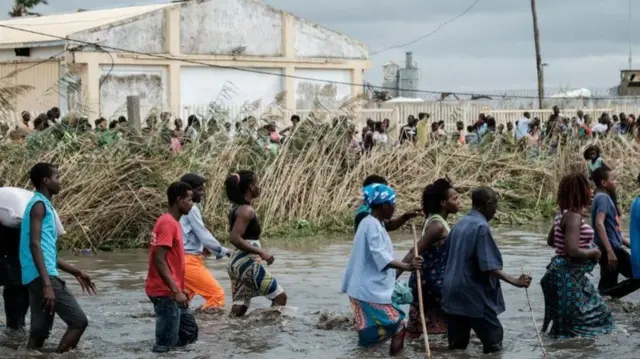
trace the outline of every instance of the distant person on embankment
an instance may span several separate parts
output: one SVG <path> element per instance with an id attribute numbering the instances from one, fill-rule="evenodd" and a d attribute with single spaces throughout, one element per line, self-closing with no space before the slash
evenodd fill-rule
<path id="1" fill-rule="evenodd" d="M 396 218 L 385 220 L 384 226 L 387 231 L 394 231 L 402 227 L 409 221 L 416 217 L 420 214 L 420 210 L 417 210 L 408 212 Z M 361 221 L 370 214 L 371 210 L 370 206 L 365 202 L 363 201 L 356 211 L 356 214 L 354 220 L 354 233 L 356 232 Z M 384 177 L 377 175 L 370 175 L 365 180 L 363 184 L 363 189 L 373 184 L 381 184 L 388 185 L 387 181 Z"/>
<path id="2" fill-rule="evenodd" d="M 155 333 L 155 344 L 152 352 L 159 353 L 165 353 L 177 347 L 183 347 L 196 341 L 198 337 L 198 327 L 194 317 L 189 310 L 189 299 L 185 289 L 185 258 L 182 231 L 179 220 L 191 211 L 193 191 L 189 184 L 180 182 L 173 182 L 167 190 L 168 208 L 167 212 L 158 218 L 153 228 L 150 241 L 148 273 L 145 283 L 145 292 L 153 304 L 156 318 Z"/>
<path id="3" fill-rule="evenodd" d="M 30 335 L 27 350 L 40 350 L 51 331 L 56 313 L 66 323 L 67 329 L 57 348 L 58 354 L 75 349 L 88 324 L 88 319 L 64 281 L 59 276 L 59 269 L 75 277 L 84 291 L 90 295 L 96 293 L 95 285 L 87 274 L 62 260 L 58 257 L 57 244 L 56 214 L 51 201 L 53 196 L 59 193 L 61 187 L 57 168 L 49 163 L 38 163 L 31 169 L 29 177 L 36 190 L 33 197 L 26 207 L 20 230 L 20 259 L 22 274 L 22 283 L 29 287 L 31 314 Z"/>
<path id="4" fill-rule="evenodd" d="M 355 319 L 355 326 L 358 333 L 358 345 L 367 348 L 375 346 L 391 338 L 391 348 L 389 353 L 393 356 L 398 354 L 403 350 L 405 333 L 403 321 L 406 314 L 392 300 L 396 282 L 396 270 L 409 271 L 414 271 L 422 268 L 422 258 L 418 256 L 410 262 L 399 261 L 394 258 L 393 245 L 386 229 L 384 223 L 392 218 L 395 210 L 396 197 L 394 189 L 382 184 L 373 184 L 363 189 L 363 200 L 372 211 L 362 221 L 356 232 L 342 284 L 341 292 L 348 294 L 352 312 Z"/>
<path id="5" fill-rule="evenodd" d="M 180 221 L 184 241 L 185 261 L 185 288 L 189 295 L 190 300 L 197 294 L 203 297 L 206 301 L 201 310 L 216 309 L 224 308 L 225 296 L 224 290 L 204 264 L 204 259 L 213 253 L 218 260 L 229 255 L 229 250 L 221 245 L 206 227 L 203 221 L 200 204 L 204 196 L 206 178 L 194 173 L 188 173 L 181 178 L 181 182 L 187 183 L 192 187 L 194 204 L 188 214 L 181 217 Z"/>
<path id="6" fill-rule="evenodd" d="M 640 280 L 633 280 L 631 256 L 623 247 L 631 248 L 630 240 L 625 238 L 621 232 L 619 216 L 615 205 L 610 195 L 616 192 L 617 182 L 615 172 L 607 167 L 601 167 L 594 171 L 592 177 L 597 186 L 596 193 L 591 206 L 591 221 L 596 233 L 596 242 L 601 249 L 602 255 L 600 260 L 601 274 L 598 289 L 601 294 L 610 296 L 614 298 L 621 298 L 640 288 Z M 618 284 L 618 277 L 621 274 L 628 279 Z"/>
<path id="7" fill-rule="evenodd" d="M 229 214 L 230 242 L 237 248 L 231 256 L 228 271 L 231 282 L 233 303 L 231 315 L 237 317 L 245 316 L 253 297 L 263 296 L 272 301 L 272 306 L 287 306 L 287 294 L 265 267 L 263 261 L 268 265 L 273 264 L 275 257 L 262 248 L 260 240 L 262 230 L 260 222 L 253 206 L 253 201 L 259 197 L 261 191 L 257 176 L 252 171 L 240 171 L 228 177 L 225 182 L 226 195 L 233 206 Z"/>
<path id="8" fill-rule="evenodd" d="M 560 211 L 555 218 L 547 239 L 547 244 L 555 249 L 555 255 L 552 259 L 541 282 L 545 305 L 545 313 L 542 331 L 550 334 L 553 338 L 593 337 L 611 332 L 614 328 L 611 312 L 587 275 L 593 271 L 601 256 L 601 252 L 594 243 L 594 230 L 583 219 L 592 197 L 589 181 L 583 173 L 566 175 L 560 182 L 557 194 L 557 200 Z"/>
<path id="9" fill-rule="evenodd" d="M 505 305 L 500 284 L 501 280 L 519 288 L 528 288 L 532 278 L 524 274 L 518 278 L 513 277 L 504 272 L 501 253 L 491 233 L 489 223 L 497 212 L 498 196 L 491 188 L 482 187 L 473 190 L 471 195 L 472 203 L 472 210 L 455 224 L 448 238 L 449 245 L 448 260 L 442 286 L 444 312 L 448 314 L 447 318 L 449 350 L 465 350 L 469 343 L 471 329 L 475 332 L 482 343 L 485 354 L 501 351 L 504 333 L 498 315 L 505 311 Z"/>

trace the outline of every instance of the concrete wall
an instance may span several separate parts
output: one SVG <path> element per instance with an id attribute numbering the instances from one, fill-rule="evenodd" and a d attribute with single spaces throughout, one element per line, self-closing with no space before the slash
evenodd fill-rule
<path id="1" fill-rule="evenodd" d="M 90 42 L 94 42 L 104 46 L 108 46 L 141 52 L 152 53 L 163 53 L 165 50 L 164 44 L 165 38 L 165 14 L 163 10 L 158 10 L 135 18 L 111 24 L 105 26 L 74 34 L 72 38 L 83 41 Z M 110 52 L 117 52 L 116 50 L 110 49 L 106 49 Z M 92 48 L 85 48 L 85 51 L 92 51 Z"/>
<path id="2" fill-rule="evenodd" d="M 100 115 L 108 119 L 116 118 L 121 115 L 126 115 L 126 100 L 127 96 L 136 95 L 140 97 L 140 105 L 143 118 L 153 109 L 160 111 L 167 109 L 167 70 L 165 67 L 143 66 L 116 66 L 109 72 L 110 66 L 101 66 L 102 75 L 100 78 Z"/>
<path id="3" fill-rule="evenodd" d="M 368 51 L 366 46 L 339 33 L 309 22 L 303 19 L 298 18 L 296 23 L 295 42 L 296 56 L 304 58 L 312 57 L 331 58 L 360 59 L 368 59 Z"/>
<path id="4" fill-rule="evenodd" d="M 182 67 L 180 80 L 181 108 L 187 112 L 192 111 L 199 115 L 205 115 L 206 106 L 201 106 L 214 102 L 219 106 L 228 108 L 231 116 L 241 115 L 248 108 L 244 107 L 260 100 L 260 108 L 264 108 L 274 102 L 274 98 L 284 90 L 284 79 L 281 75 L 283 70 L 277 69 L 263 69 L 257 68 L 252 70 L 271 73 L 275 75 L 253 73 L 238 70 L 206 67 Z"/>
<path id="5" fill-rule="evenodd" d="M 53 56 L 64 56 L 64 54 L 60 54 L 64 51 L 64 46 L 35 47 L 31 48 L 29 57 L 16 57 L 14 49 L 0 49 L 0 62 L 18 61 L 22 62 L 39 61 L 47 59 Z"/>
<path id="6" fill-rule="evenodd" d="M 245 46 L 246 48 L 242 54 L 256 56 L 280 56 L 282 52 L 282 12 L 265 5 L 262 1 L 248 0 L 217 0 L 215 1 L 194 1 L 184 4 L 180 10 L 180 28 L 181 50 L 182 54 L 230 54 L 234 48 Z"/>
<path id="7" fill-rule="evenodd" d="M 309 80 L 295 78 L 295 101 L 297 109 L 312 109 L 317 98 L 323 106 L 330 109 L 339 107 L 343 103 L 351 97 L 351 86 L 340 84 L 331 84 L 323 81 L 332 81 L 346 83 L 352 83 L 351 70 L 304 69 L 296 69 L 295 76 L 311 79 Z"/>

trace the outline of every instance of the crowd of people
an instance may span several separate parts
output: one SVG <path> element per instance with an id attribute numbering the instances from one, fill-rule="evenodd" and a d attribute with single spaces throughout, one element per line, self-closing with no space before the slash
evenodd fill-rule
<path id="1" fill-rule="evenodd" d="M 450 350 L 465 350 L 469 343 L 471 330 L 475 331 L 486 353 L 501 351 L 504 331 L 498 317 L 505 309 L 501 281 L 520 288 L 528 288 L 533 278 L 525 274 L 513 276 L 506 273 L 498 244 L 492 236 L 490 223 L 497 211 L 500 197 L 489 187 L 481 187 L 471 191 L 472 209 L 451 227 L 449 217 L 461 210 L 458 191 L 449 178 L 442 178 L 427 186 L 422 193 L 422 209 L 395 216 L 396 194 L 384 177 L 373 175 L 364 180 L 362 203 L 355 213 L 354 225 L 355 235 L 342 285 L 351 305 L 360 346 L 372 347 L 391 338 L 391 355 L 402 351 L 405 338 L 416 338 L 422 335 L 421 325 L 424 320 L 429 334 L 446 334 Z M 230 174 L 224 184 L 227 197 L 232 206 L 228 214 L 230 250 L 221 245 L 203 222 L 201 205 L 207 179 L 195 173 L 186 174 L 167 188 L 167 211 L 158 218 L 149 236 L 149 258 L 145 292 L 154 308 L 156 319 L 154 352 L 164 352 L 196 342 L 199 326 L 188 306 L 196 294 L 204 298 L 203 310 L 219 310 L 225 307 L 225 291 L 205 265 L 204 259 L 213 255 L 219 259 L 227 257 L 232 297 L 231 317 L 245 316 L 253 298 L 262 296 L 271 300 L 273 306 L 287 306 L 287 293 L 266 268 L 276 260 L 261 244 L 262 227 L 253 203 L 262 194 L 257 176 L 251 170 Z M 621 298 L 640 288 L 640 196 L 632 203 L 630 239 L 621 232 L 616 195 L 616 173 L 603 162 L 597 148 L 591 146 L 585 153 L 586 173 L 573 173 L 563 177 L 557 192 L 558 213 L 552 223 L 547 242 L 556 251 L 541 281 L 545 304 L 544 331 L 557 338 L 590 337 L 610 333 L 614 327 L 613 317 L 602 296 Z M 30 306 L 31 313 L 28 349 L 40 349 L 50 333 L 55 313 L 66 323 L 67 329 L 57 348 L 58 353 L 76 348 L 89 323 L 87 317 L 60 275 L 60 270 L 76 278 L 85 293 L 96 295 L 96 286 L 89 274 L 60 259 L 56 244 L 58 236 L 53 198 L 61 189 L 60 173 L 52 163 L 37 163 L 28 174 L 36 193 L 26 207 L 20 228 L 0 227 L 0 257 L 8 333 L 15 337 L 25 335 L 25 317 Z M 390 233 L 421 215 L 425 218 L 416 254 L 411 250 L 400 260 L 395 259 Z M 597 290 L 587 276 L 598 263 L 601 274 Z M 397 281 L 404 272 L 411 272 L 407 287 Z M 409 305 L 408 322 L 401 307 L 402 303 Z M 425 318 L 420 314 L 420 303 L 426 308 Z M 591 207 L 590 224 L 585 218 Z M 594 192 L 586 172 L 596 186 Z M 618 283 L 619 274 L 627 279 Z"/>

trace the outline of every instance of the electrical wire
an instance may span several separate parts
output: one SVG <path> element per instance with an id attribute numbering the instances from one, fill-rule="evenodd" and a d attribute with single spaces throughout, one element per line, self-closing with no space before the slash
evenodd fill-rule
<path id="1" fill-rule="evenodd" d="M 392 49 L 405 47 L 414 44 L 423 40 L 435 34 L 447 25 L 457 20 L 465 15 L 474 8 L 476 4 L 478 4 L 480 0 L 475 0 L 468 8 L 458 15 L 441 24 L 436 28 L 430 32 L 424 35 L 406 43 L 398 45 L 394 45 L 380 50 L 371 52 L 369 56 L 374 56 L 381 53 Z"/>
<path id="2" fill-rule="evenodd" d="M 64 50 L 56 54 L 52 55 L 46 59 L 38 61 L 31 65 L 26 67 L 19 70 L 14 71 L 0 78 L 0 81 L 10 77 L 13 77 L 22 72 L 29 70 L 45 63 L 49 62 L 59 56 L 64 54 L 68 50 Z"/>
<path id="3" fill-rule="evenodd" d="M 297 79 L 312 82 L 317 82 L 338 85 L 365 87 L 365 84 L 359 84 L 350 82 L 340 81 L 326 80 L 301 76 L 257 70 L 258 69 L 211 64 L 195 60 L 176 58 L 166 55 L 149 53 L 110 46 L 56 35 L 47 34 L 42 32 L 10 26 L 5 24 L 0 24 L 0 28 L 5 28 L 55 38 L 62 40 L 90 46 L 94 46 L 119 52 L 152 57 L 165 60 L 183 62 L 207 67 L 233 70 L 251 73 Z M 367 84 L 366 87 L 382 90 L 408 92 L 436 95 L 440 95 L 445 94 L 470 97 L 507 98 L 530 99 L 537 100 L 539 96 L 529 96 L 474 92 L 437 91 L 433 90 L 411 89 L 404 89 Z M 589 97 L 590 100 L 606 100 L 619 99 L 619 97 Z M 561 100 L 565 99 L 576 100 L 572 97 L 543 97 L 547 99 Z"/>

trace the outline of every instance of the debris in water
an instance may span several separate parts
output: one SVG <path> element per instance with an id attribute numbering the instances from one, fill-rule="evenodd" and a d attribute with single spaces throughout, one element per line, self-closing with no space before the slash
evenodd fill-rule
<path id="1" fill-rule="evenodd" d="M 140 313 L 130 314 L 129 316 L 132 318 L 136 319 L 151 318 L 155 318 L 155 313 L 153 312 L 143 312 L 145 313 Z"/>
<path id="2" fill-rule="evenodd" d="M 315 326 L 317 329 L 324 330 L 348 330 L 352 328 L 355 324 L 353 317 L 349 315 L 338 314 L 329 312 L 321 312 L 318 320 Z"/>

